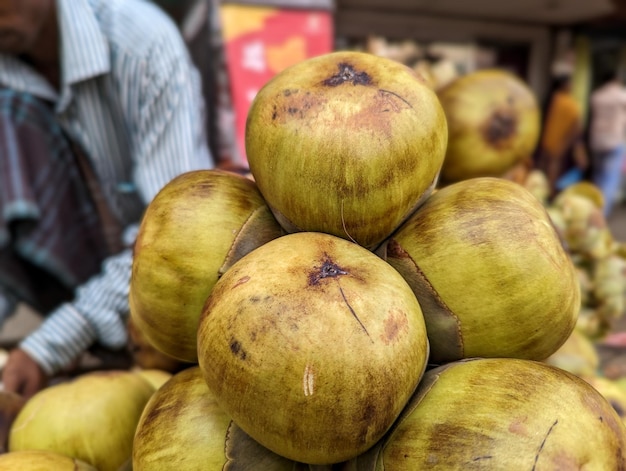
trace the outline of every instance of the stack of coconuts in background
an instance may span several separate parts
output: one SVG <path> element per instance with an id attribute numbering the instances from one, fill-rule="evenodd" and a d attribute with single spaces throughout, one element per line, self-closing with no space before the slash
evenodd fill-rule
<path id="1" fill-rule="evenodd" d="M 78 421 L 84 420 L 76 388 L 85 378 L 45 389 L 24 405 L 12 425 L 6 459 L 42 459 L 43 452 L 17 451 L 35 448 L 102 470 L 325 470 L 358 471 L 426 469 L 453 470 L 482 469 L 626 469 L 626 427 L 610 402 L 587 381 L 545 361 L 562 347 L 575 329 L 581 304 L 580 276 L 545 206 L 527 187 L 500 176 L 532 152 L 540 129 L 536 99 L 524 84 L 507 72 L 491 70 L 462 78 L 437 93 L 408 67 L 388 59 L 360 52 L 336 52 L 300 62 L 275 76 L 258 92 L 247 117 L 246 148 L 252 179 L 217 169 L 191 172 L 170 181 L 148 206 L 137 237 L 130 292 L 132 326 L 160 353 L 187 366 L 166 380 L 152 384 L 132 371 L 92 375 L 103 381 L 138 382 L 124 393 L 125 402 L 107 408 L 109 422 L 95 441 L 81 433 L 34 442 L 25 431 L 40 414 L 45 395 L 66 386 Z M 124 447 L 99 446 L 105 438 L 125 441 Z M 106 387 L 91 387 L 92 397 Z"/>

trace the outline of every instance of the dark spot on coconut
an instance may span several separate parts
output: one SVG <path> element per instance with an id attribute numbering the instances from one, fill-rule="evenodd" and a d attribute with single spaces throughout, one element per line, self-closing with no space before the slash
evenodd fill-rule
<path id="1" fill-rule="evenodd" d="M 320 266 L 316 266 L 312 272 L 308 275 L 308 285 L 312 287 L 316 286 L 320 283 L 322 279 L 337 279 L 341 276 L 349 275 L 349 272 L 340 267 L 332 261 L 328 255 L 324 254 L 324 260 Z M 349 311 L 359 324 L 362 330 L 369 336 L 369 334 L 367 330 L 352 307 L 345 295 L 343 289 L 339 286 L 340 293 Z"/>
<path id="2" fill-rule="evenodd" d="M 289 102 L 280 107 L 283 113 L 280 117 L 284 118 L 280 121 L 282 122 L 296 118 L 303 119 L 307 116 L 307 112 L 314 106 L 309 100 L 296 97 L 297 96 L 292 96 Z M 277 109 L 274 109 L 272 115 L 272 119 L 275 120 L 279 114 Z M 298 131 L 294 129 L 294 133 L 298 134 Z"/>
<path id="3" fill-rule="evenodd" d="M 398 336 L 408 330 L 408 321 L 405 313 L 398 310 L 395 310 L 390 312 L 384 322 L 384 331 L 380 339 L 387 345 L 395 341 Z"/>
<path id="4" fill-rule="evenodd" d="M 325 86 L 333 87 L 348 83 L 355 85 L 372 85 L 372 78 L 365 71 L 359 71 L 352 65 L 348 63 L 339 63 L 338 66 L 339 72 L 323 81 L 322 84 Z"/>
<path id="5" fill-rule="evenodd" d="M 249 300 L 251 303 L 256 304 L 260 302 L 261 300 L 261 298 L 257 295 L 249 297 Z"/>
<path id="6" fill-rule="evenodd" d="M 491 459 L 494 457 L 491 455 L 485 455 L 487 456 L 482 456 L 473 458 L 474 463 L 475 462 L 485 460 Z"/>
<path id="7" fill-rule="evenodd" d="M 308 279 L 308 283 L 310 286 L 317 285 L 322 279 L 329 278 L 336 278 L 343 275 L 348 275 L 348 272 L 344 270 L 333 262 L 328 256 L 319 267 L 314 267 L 314 271 L 310 272 Z"/>
<path id="8" fill-rule="evenodd" d="M 293 93 L 298 93 L 298 90 L 286 89 L 283 92 L 283 96 L 287 97 L 291 95 Z"/>
<path id="9" fill-rule="evenodd" d="M 482 130 L 483 135 L 488 144 L 495 148 L 500 149 L 505 148 L 510 140 L 517 132 L 518 119 L 509 109 L 496 109 L 486 122 Z"/>
<path id="10" fill-rule="evenodd" d="M 309 93 L 293 93 L 278 102 L 280 104 L 272 106 L 271 115 L 271 119 L 276 121 L 279 125 L 297 118 L 302 119 L 306 118 L 310 115 L 314 117 L 324 106 L 327 100 L 321 95 L 312 95 Z"/>
<path id="11" fill-rule="evenodd" d="M 236 356 L 237 356 L 242 360 L 246 360 L 247 354 L 245 350 L 242 347 L 239 341 L 232 339 L 230 343 L 230 349 L 232 353 Z"/>

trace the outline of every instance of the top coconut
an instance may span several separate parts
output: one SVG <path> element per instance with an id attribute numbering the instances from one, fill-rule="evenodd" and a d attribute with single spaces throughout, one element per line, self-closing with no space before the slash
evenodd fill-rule
<path id="1" fill-rule="evenodd" d="M 275 75 L 257 94 L 248 113 L 245 139 L 248 162 L 259 189 L 279 222 L 288 232 L 307 231 L 326 232 L 352 241 L 373 250 L 398 227 L 432 192 L 442 166 L 448 138 L 446 117 L 436 94 L 413 70 L 398 62 L 370 54 L 351 51 L 341 51 L 318 56 L 298 63 Z"/>

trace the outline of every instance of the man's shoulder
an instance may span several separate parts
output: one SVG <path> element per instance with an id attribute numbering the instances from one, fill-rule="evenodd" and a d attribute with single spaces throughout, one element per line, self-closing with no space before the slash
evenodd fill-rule
<path id="1" fill-rule="evenodd" d="M 147 0 L 87 0 L 93 11 L 102 33 L 107 39 L 113 51 L 119 50 L 137 57 L 143 57 L 153 52 L 155 47 L 166 43 L 172 46 L 184 46 L 179 30 L 169 16 L 155 4 Z"/>

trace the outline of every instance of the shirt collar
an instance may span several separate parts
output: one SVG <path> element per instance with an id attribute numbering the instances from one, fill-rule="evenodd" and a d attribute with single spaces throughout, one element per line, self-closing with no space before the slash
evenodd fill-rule
<path id="1" fill-rule="evenodd" d="M 109 46 L 101 31 L 93 10 L 86 0 L 57 0 L 59 25 L 61 33 L 61 68 L 62 72 L 61 83 L 61 94 L 56 107 L 58 112 L 62 112 L 68 105 L 72 97 L 71 85 L 110 72 Z"/>
<path id="2" fill-rule="evenodd" d="M 57 0 L 60 29 L 61 33 L 62 70 L 63 74 L 62 81 L 64 85 L 73 84 L 109 72 L 110 66 L 108 44 L 101 31 L 93 10 L 86 0 Z"/>

